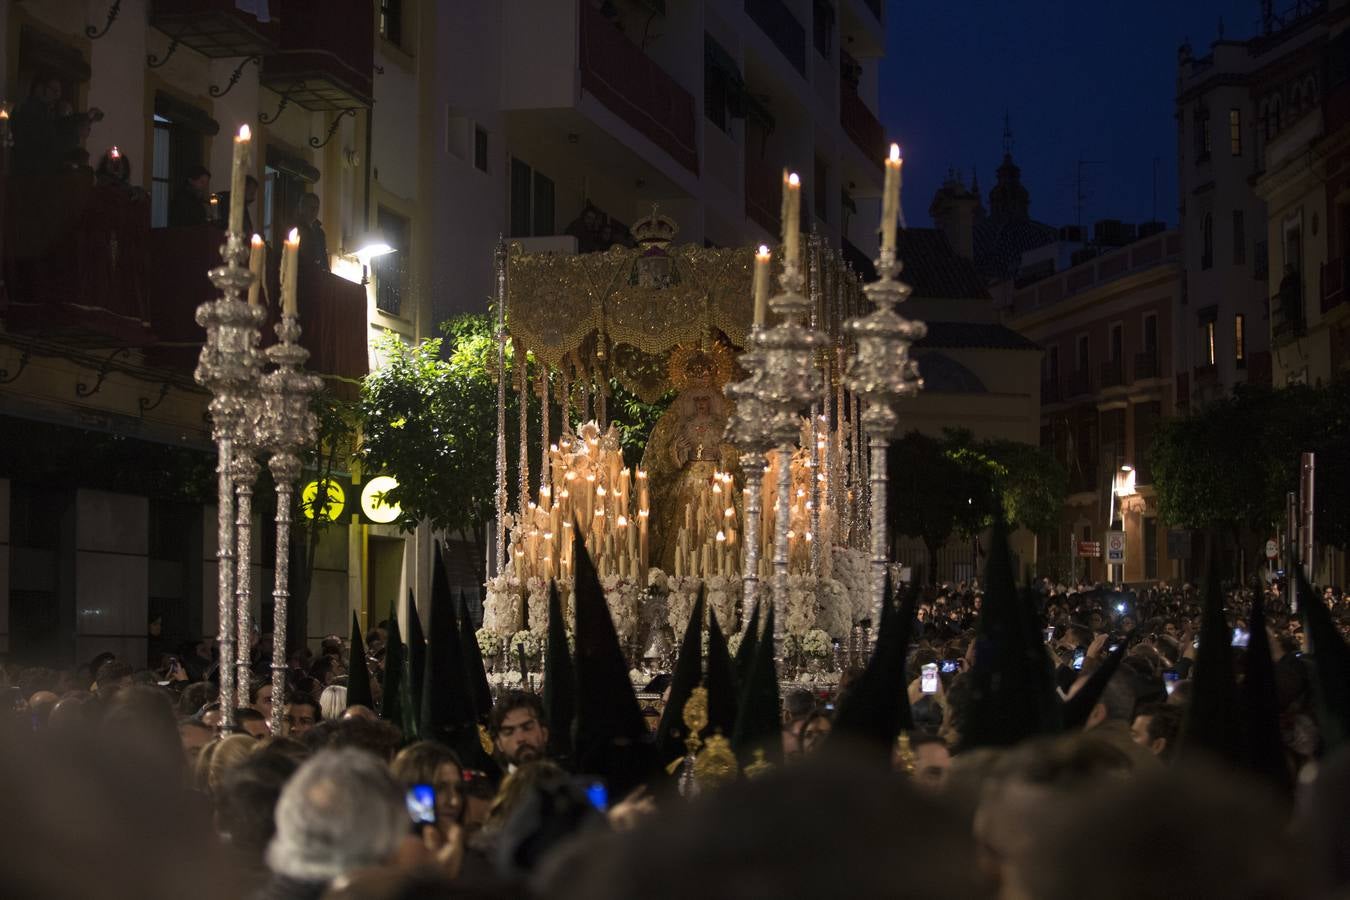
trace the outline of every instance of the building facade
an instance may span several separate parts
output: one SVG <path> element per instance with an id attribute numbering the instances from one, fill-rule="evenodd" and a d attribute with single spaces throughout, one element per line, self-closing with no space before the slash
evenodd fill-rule
<path id="1" fill-rule="evenodd" d="M 1070 483 L 1062 520 L 1055 534 L 1044 536 L 1043 556 L 1061 577 L 1072 575 L 1094 582 L 1114 578 L 1132 583 L 1183 576 L 1180 560 L 1188 555 L 1188 543 L 1168 540 L 1168 529 L 1159 519 L 1147 456 L 1157 422 L 1176 413 L 1172 365 L 1176 357 L 1175 313 L 1184 292 L 1182 235 L 1171 229 L 1107 251 L 1030 284 L 996 286 L 1006 325 L 1040 345 L 1044 352 L 1041 371 L 1040 445 L 1054 454 L 1069 473 Z M 1107 533 L 1124 531 L 1124 562 L 1113 570 L 1106 568 Z M 1084 548 L 1102 555 L 1083 555 Z"/>
<path id="2" fill-rule="evenodd" d="M 318 196 L 330 271 L 301 279 L 300 314 L 313 369 L 340 395 L 380 361 L 373 339 L 387 332 L 417 342 L 453 313 L 485 311 L 494 289 L 493 250 L 500 236 L 561 253 L 606 249 L 655 204 L 681 223 L 680 241 L 730 245 L 777 239 L 779 170 L 796 168 L 806 183 L 803 224 L 862 257 L 874 256 L 885 137 L 875 114 L 884 34 L 880 0 L 616 0 L 324 0 L 128 0 L 112 5 L 62 0 L 0 0 L 0 54 L 18 142 L 5 159 L 5 287 L 0 314 L 0 648 L 66 664 L 109 648 L 136 663 L 167 642 L 216 631 L 213 460 L 204 394 L 191 379 L 201 335 L 192 311 L 213 293 L 204 273 L 218 261 L 219 231 L 210 226 L 170 227 L 173 202 L 196 165 L 210 170 L 209 191 L 227 189 L 233 134 L 245 122 L 253 129 L 258 196 L 248 206 L 251 223 L 275 252 L 305 193 Z M 407 535 L 355 515 L 350 504 L 316 542 L 310 600 L 292 634 L 346 633 L 353 610 L 372 625 L 407 594 L 429 597 L 430 534 Z M 53 116 L 101 109 L 102 119 L 76 128 L 40 181 L 20 175 L 22 103 L 51 83 Z M 253 578 L 254 621 L 270 621 L 271 549 L 264 536 Z M 124 182 L 90 187 L 92 171 L 112 149 L 131 165 Z M 368 475 L 344 459 L 338 467 L 351 502 Z M 467 563 L 451 576 L 472 588 L 480 566 Z M 378 238 L 396 251 L 375 259 L 361 252 Z"/>

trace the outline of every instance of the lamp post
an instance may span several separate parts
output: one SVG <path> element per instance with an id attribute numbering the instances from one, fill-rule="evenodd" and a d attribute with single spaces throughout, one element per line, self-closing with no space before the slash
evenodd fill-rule
<path id="1" fill-rule="evenodd" d="M 272 682 L 273 686 L 271 732 L 279 735 L 285 702 L 287 645 L 287 616 L 289 596 L 289 545 L 295 484 L 301 472 L 300 449 L 315 442 L 318 419 L 310 407 L 311 395 L 322 386 L 321 378 L 303 373 L 302 367 L 311 354 L 297 343 L 301 330 L 294 312 L 287 308 L 275 329 L 280 342 L 267 349 L 266 356 L 277 368 L 261 378 L 262 416 L 262 444 L 272 453 L 268 464 L 274 480 L 277 494 L 276 527 L 276 551 L 274 564 Z"/>

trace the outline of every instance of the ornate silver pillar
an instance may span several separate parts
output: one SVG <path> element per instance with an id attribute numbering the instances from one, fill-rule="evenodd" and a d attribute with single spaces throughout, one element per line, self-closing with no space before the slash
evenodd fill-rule
<path id="1" fill-rule="evenodd" d="M 893 308 L 909 296 L 911 288 L 896 279 L 902 267 L 893 250 L 884 248 L 876 264 L 880 278 L 862 289 L 876 306 L 875 312 L 848 321 L 847 328 L 855 339 L 856 349 L 847 373 L 849 387 L 866 402 L 860 418 L 869 439 L 870 462 L 869 487 L 870 536 L 873 603 L 873 630 L 878 627 L 884 598 L 886 567 L 888 562 L 886 450 L 898 419 L 892 405 L 899 398 L 915 395 L 923 387 L 917 365 L 909 356 L 910 344 L 926 335 L 926 326 L 921 322 L 904 319 Z"/>
<path id="2" fill-rule="evenodd" d="M 311 395 L 322 387 L 321 379 L 303 372 L 302 367 L 311 354 L 297 343 L 301 330 L 294 315 L 284 315 L 275 328 L 280 342 L 267 349 L 266 355 L 277 367 L 262 378 L 263 422 L 264 447 L 272 452 L 268 464 L 275 483 L 277 496 L 276 527 L 276 547 L 273 591 L 272 716 L 270 727 L 273 734 L 280 734 L 285 701 L 287 653 L 287 616 L 289 597 L 289 556 L 294 490 L 302 468 L 300 450 L 315 443 L 318 419 L 310 407 Z"/>
<path id="3" fill-rule="evenodd" d="M 242 234 L 228 233 L 221 252 L 223 264 L 208 273 L 213 285 L 222 292 L 219 298 L 199 306 L 194 318 L 207 332 L 194 377 L 213 394 L 209 407 L 213 438 L 217 447 L 217 592 L 221 733 L 232 731 L 237 700 L 235 690 L 235 512 L 232 464 L 235 457 L 235 439 L 247 414 L 261 364 L 258 329 L 265 316 L 264 310 L 241 299 L 255 278 L 241 262 L 246 252 Z"/>

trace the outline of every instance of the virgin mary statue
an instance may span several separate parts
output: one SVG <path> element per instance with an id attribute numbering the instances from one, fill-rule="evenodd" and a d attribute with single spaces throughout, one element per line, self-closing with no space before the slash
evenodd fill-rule
<path id="1" fill-rule="evenodd" d="M 642 463 L 648 474 L 651 495 L 652 561 L 667 573 L 673 573 L 677 537 L 687 509 L 698 502 L 699 495 L 711 487 L 716 472 L 739 474 L 738 451 L 722 437 L 733 406 L 720 390 L 731 375 L 732 363 L 728 349 L 716 343 L 712 350 L 678 347 L 672 351 L 669 363 L 670 380 L 680 393 L 650 434 Z M 739 520 L 739 486 L 734 493 Z"/>

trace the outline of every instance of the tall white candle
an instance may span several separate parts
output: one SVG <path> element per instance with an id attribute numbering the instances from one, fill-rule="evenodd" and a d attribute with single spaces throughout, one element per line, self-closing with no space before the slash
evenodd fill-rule
<path id="1" fill-rule="evenodd" d="M 266 249 L 265 244 L 260 235 L 254 234 L 251 240 L 249 263 L 249 271 L 255 276 L 248 292 L 248 301 L 250 305 L 255 306 L 261 305 L 261 292 L 265 271 L 265 263 Z"/>
<path id="2" fill-rule="evenodd" d="M 892 144 L 889 155 L 885 162 L 885 170 L 882 215 L 882 246 L 884 250 L 894 250 L 896 245 L 896 230 L 899 211 L 903 161 L 898 144 Z"/>
<path id="3" fill-rule="evenodd" d="M 785 194 L 783 232 L 783 241 L 785 252 L 785 263 L 794 265 L 799 262 L 800 218 L 800 177 L 795 173 L 785 172 L 784 187 Z"/>
<path id="4" fill-rule="evenodd" d="M 282 282 L 281 286 L 283 314 L 287 316 L 298 317 L 297 287 L 298 279 L 298 252 L 300 239 L 298 229 L 292 228 L 284 244 L 282 260 Z"/>
<path id="5" fill-rule="evenodd" d="M 766 245 L 760 245 L 755 257 L 753 280 L 754 314 L 754 325 L 761 326 L 765 324 L 767 316 L 767 305 L 769 290 L 769 280 L 771 260 L 770 248 Z"/>
<path id="6" fill-rule="evenodd" d="M 246 190 L 246 179 L 250 163 L 251 133 L 250 127 L 246 123 L 240 129 L 234 140 L 231 179 L 231 193 L 228 226 L 229 233 L 236 234 L 242 232 Z"/>

